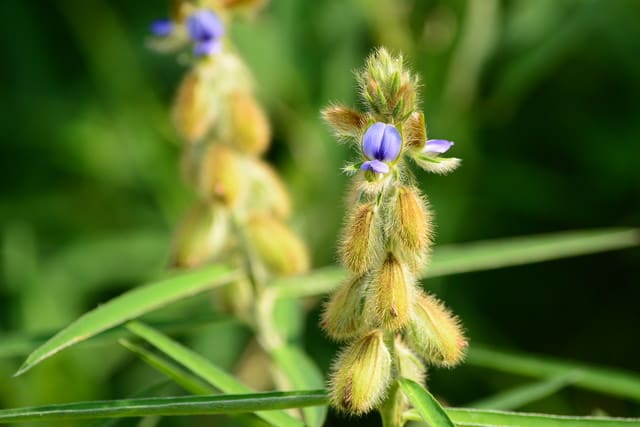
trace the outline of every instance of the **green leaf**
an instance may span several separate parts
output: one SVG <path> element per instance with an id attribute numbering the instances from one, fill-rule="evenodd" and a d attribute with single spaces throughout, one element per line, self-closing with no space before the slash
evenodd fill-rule
<path id="1" fill-rule="evenodd" d="M 150 351 L 125 339 L 120 339 L 119 343 L 126 348 L 138 356 L 142 360 L 150 366 L 164 374 L 186 390 L 192 393 L 202 395 L 210 394 L 214 392 L 213 388 L 203 382 L 198 378 L 187 372 L 178 366 L 162 357 L 157 355 Z"/>
<path id="2" fill-rule="evenodd" d="M 580 372 L 576 371 L 531 384 L 528 384 L 501 392 L 493 396 L 479 400 L 466 406 L 468 406 L 479 409 L 486 409 L 505 410 L 516 409 L 532 402 L 537 401 L 554 394 L 566 386 L 574 383 L 580 376 Z"/>
<path id="3" fill-rule="evenodd" d="M 400 378 L 399 383 L 401 390 L 415 408 L 422 419 L 431 427 L 455 427 L 453 423 L 445 411 L 430 393 L 420 385 L 413 381 L 405 378 Z"/>
<path id="4" fill-rule="evenodd" d="M 154 415 L 165 416 L 189 415 L 227 414 L 267 411 L 259 413 L 277 414 L 271 410 L 277 410 L 327 404 L 325 392 L 321 390 L 311 391 L 277 392 L 230 395 L 142 398 L 104 401 L 83 402 L 23 408 L 0 410 L 0 423 L 80 419 L 103 418 L 138 417 Z"/>
<path id="5" fill-rule="evenodd" d="M 127 324 L 127 328 L 132 332 L 148 342 L 170 357 L 213 386 L 225 393 L 240 394 L 254 392 L 250 388 L 240 382 L 232 376 L 212 363 L 200 354 L 196 353 L 158 331 L 140 322 L 134 321 Z M 298 427 L 305 424 L 284 412 L 258 412 L 257 415 L 273 425 L 285 427 L 292 426 Z"/>
<path id="6" fill-rule="evenodd" d="M 292 345 L 288 345 L 279 348 L 271 352 L 271 355 L 278 366 L 290 381 L 293 387 L 297 389 L 314 389 L 324 387 L 324 379 L 322 374 L 319 369 L 311 359 L 298 347 Z M 310 427 L 322 427 L 327 414 L 327 409 L 324 405 L 302 409 L 306 423 Z"/>
<path id="7" fill-rule="evenodd" d="M 196 294 L 205 290 L 228 283 L 237 277 L 237 272 L 225 266 L 216 265 L 205 268 L 177 275 L 133 289 L 121 295 L 85 314 L 72 323 L 30 354 L 15 375 L 19 375 L 25 372 L 43 360 L 65 348 L 89 338 L 101 332 L 167 304 Z"/>
<path id="8" fill-rule="evenodd" d="M 534 378 L 550 378 L 577 372 L 579 373 L 574 382 L 574 386 L 624 398 L 640 402 L 640 375 L 634 372 L 608 368 L 568 361 L 537 355 L 528 355 L 496 350 L 479 346 L 471 346 L 466 360 L 467 364 Z"/>
<path id="9" fill-rule="evenodd" d="M 542 414 L 470 409 L 466 408 L 446 408 L 447 413 L 456 426 L 481 427 L 640 427 L 640 418 L 635 418 L 587 417 L 565 416 Z M 404 415 L 405 420 L 421 421 L 420 414 L 414 410 L 409 410 Z"/>
<path id="10" fill-rule="evenodd" d="M 422 277 L 427 278 L 469 272 L 501 268 L 606 251 L 631 247 L 640 244 L 640 234 L 639 229 L 609 229 L 574 231 L 549 234 L 443 246 L 436 247 L 429 267 L 423 272 Z M 276 293 L 279 298 L 286 298 L 312 296 L 332 292 L 346 277 L 346 272 L 338 267 L 324 267 L 304 276 L 282 279 L 274 282 L 271 291 Z"/>

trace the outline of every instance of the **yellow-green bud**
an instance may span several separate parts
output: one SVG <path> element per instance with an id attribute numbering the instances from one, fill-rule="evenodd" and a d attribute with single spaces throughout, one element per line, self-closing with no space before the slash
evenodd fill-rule
<path id="1" fill-rule="evenodd" d="M 330 400 L 333 406 L 348 413 L 356 415 L 365 413 L 372 409 L 383 399 L 390 381 L 391 369 L 391 356 L 384 343 L 382 330 L 374 330 L 356 341 L 344 350 L 333 367 L 330 383 Z"/>
<path id="2" fill-rule="evenodd" d="M 286 187 L 282 180 L 275 170 L 267 163 L 257 158 L 251 157 L 245 158 L 246 168 L 246 172 L 250 182 L 250 192 L 251 196 L 247 202 L 247 209 L 256 212 L 266 211 L 281 219 L 285 219 L 289 217 L 291 213 L 291 201 Z"/>
<path id="3" fill-rule="evenodd" d="M 172 113 L 174 124 L 180 136 L 188 142 L 195 142 L 201 140 L 206 135 L 216 119 L 219 113 L 218 103 L 212 97 L 209 80 L 210 74 L 206 62 L 201 65 L 196 67 L 184 77 L 178 89 L 174 103 Z"/>
<path id="4" fill-rule="evenodd" d="M 323 109 L 322 114 L 323 119 L 332 127 L 336 135 L 340 138 L 352 138 L 359 139 L 363 132 L 367 122 L 365 115 L 357 111 L 342 105 L 334 105 Z"/>
<path id="5" fill-rule="evenodd" d="M 362 311 L 364 291 L 364 278 L 355 276 L 344 282 L 340 288 L 333 294 L 331 298 L 325 306 L 321 321 L 321 325 L 330 337 L 339 341 L 348 339 L 354 337 L 363 328 L 362 315 Z"/>
<path id="6" fill-rule="evenodd" d="M 426 202 L 415 187 L 402 185 L 398 187 L 396 195 L 390 207 L 391 209 L 390 222 L 388 226 L 390 236 L 394 245 L 404 252 L 413 253 L 419 256 L 429 249 L 431 243 L 432 231 L 432 218 L 427 206 Z"/>
<path id="7" fill-rule="evenodd" d="M 213 209 L 209 206 L 203 205 L 197 205 L 187 212 L 179 225 L 172 245 L 171 264 L 176 267 L 193 267 L 201 265 L 217 256 L 228 242 L 228 236 L 229 224 L 227 212 L 222 209 Z"/>
<path id="8" fill-rule="evenodd" d="M 263 153 L 268 148 L 271 134 L 271 129 L 267 118 L 264 112 L 253 96 L 245 91 L 239 91 L 230 95 L 229 99 L 230 113 L 229 141 L 241 151 L 257 156 Z"/>
<path id="9" fill-rule="evenodd" d="M 428 363 L 446 367 L 453 367 L 462 360 L 467 346 L 467 341 L 461 328 L 459 320 L 435 297 L 421 293 L 415 300 L 407 333 L 408 341 L 412 349 Z"/>
<path id="10" fill-rule="evenodd" d="M 403 132 L 404 144 L 411 149 L 421 150 L 425 146 L 427 139 L 427 135 L 424 114 L 416 111 L 412 113 L 403 125 Z"/>
<path id="11" fill-rule="evenodd" d="M 402 341 L 401 337 L 397 336 L 394 344 L 396 360 L 398 361 L 398 366 L 399 376 L 410 379 L 420 384 L 424 384 L 426 376 L 426 368 L 424 364 L 417 355 L 413 353 L 409 347 Z"/>
<path id="12" fill-rule="evenodd" d="M 374 202 L 369 202 L 356 206 L 351 213 L 343 232 L 342 241 L 339 249 L 341 260 L 344 266 L 358 275 L 361 275 L 373 268 L 378 262 L 380 256 L 381 248 L 380 234 L 377 229 L 378 217 L 378 212 Z"/>
<path id="13" fill-rule="evenodd" d="M 305 246 L 301 239 L 282 223 L 276 219 L 268 215 L 256 215 L 249 219 L 247 226 L 248 236 L 256 251 L 267 267 L 276 274 L 285 275 L 291 275 L 300 274 L 308 270 L 309 266 L 309 255 Z"/>
<path id="14" fill-rule="evenodd" d="M 411 276 L 406 266 L 397 259 L 393 254 L 389 253 L 379 269 L 375 272 L 366 292 L 364 310 L 364 316 L 367 323 L 375 327 L 380 327 L 386 330 L 397 330 L 403 328 L 409 320 L 410 303 L 414 289 Z"/>
<path id="15" fill-rule="evenodd" d="M 242 319 L 245 319 L 253 305 L 254 297 L 252 285 L 245 276 L 223 287 L 216 288 L 212 294 L 214 299 L 214 304 L 223 312 L 232 314 Z"/>
<path id="16" fill-rule="evenodd" d="M 227 145 L 215 143 L 209 146 L 203 156 L 200 167 L 199 180 L 199 187 L 200 193 L 205 200 L 214 200 L 231 207 L 239 205 L 246 197 L 248 188 L 248 184 L 245 178 L 245 174 L 242 159 L 240 154 Z"/>

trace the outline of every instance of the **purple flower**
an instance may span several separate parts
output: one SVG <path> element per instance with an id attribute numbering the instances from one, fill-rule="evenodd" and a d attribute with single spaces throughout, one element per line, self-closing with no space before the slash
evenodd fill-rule
<path id="1" fill-rule="evenodd" d="M 195 55 L 199 56 L 210 55 L 218 52 L 221 48 L 220 38 L 224 35 L 225 30 L 223 24 L 216 14 L 208 10 L 199 10 L 188 17 L 186 24 L 189 36 L 195 43 L 193 50 Z"/>
<path id="2" fill-rule="evenodd" d="M 150 26 L 150 30 L 153 35 L 160 37 L 165 37 L 171 34 L 174 28 L 174 24 L 172 20 L 168 19 L 159 19 L 152 22 Z"/>
<path id="3" fill-rule="evenodd" d="M 454 144 L 453 142 L 447 140 L 435 139 L 433 140 L 427 140 L 424 149 L 423 147 L 423 152 L 431 157 L 435 157 L 440 154 L 444 153 L 450 149 Z"/>
<path id="4" fill-rule="evenodd" d="M 378 173 L 387 173 L 390 167 L 385 163 L 395 160 L 401 151 L 402 141 L 399 131 L 392 125 L 378 122 L 369 127 L 365 133 L 362 142 L 362 148 L 364 153 L 370 160 L 363 163 L 360 169 L 372 171 Z"/>

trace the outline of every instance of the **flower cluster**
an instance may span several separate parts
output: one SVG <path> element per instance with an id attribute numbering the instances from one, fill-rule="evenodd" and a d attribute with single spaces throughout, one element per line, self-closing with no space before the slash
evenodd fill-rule
<path id="1" fill-rule="evenodd" d="M 175 48 L 191 44 L 193 55 L 191 67 L 179 86 L 172 109 L 173 120 L 179 135 L 184 142 L 182 169 L 186 179 L 198 194 L 198 201 L 180 223 L 173 244 L 172 262 L 175 266 L 188 268 L 215 261 L 235 265 L 246 272 L 247 277 L 228 287 L 216 298 L 222 307 L 242 317 L 251 317 L 257 293 L 261 292 L 271 276 L 297 274 L 306 271 L 309 265 L 308 251 L 302 241 L 286 224 L 291 212 L 289 194 L 279 176 L 261 157 L 269 146 L 271 130 L 265 113 L 255 97 L 250 74 L 241 58 L 232 52 L 225 28 L 232 9 L 254 7 L 261 2 L 220 0 L 206 2 L 213 8 L 203 8 L 202 3 L 184 0 L 174 2 L 175 7 L 173 19 L 156 21 L 150 26 L 156 41 Z"/>
<path id="2" fill-rule="evenodd" d="M 404 159 L 409 158 L 426 171 L 445 174 L 459 166 L 459 159 L 440 157 L 454 145 L 449 141 L 437 139 L 428 140 L 423 113 L 416 111 L 418 79 L 406 69 L 401 57 L 394 57 L 382 48 L 371 55 L 358 77 L 362 99 L 367 111 L 362 112 L 340 105 L 331 106 L 323 111 L 323 116 L 341 140 L 349 141 L 358 147 L 361 158 L 344 168 L 357 176 L 340 247 L 340 260 L 349 273 L 349 277 L 327 304 L 322 319 L 322 326 L 331 338 L 349 343 L 334 365 L 330 382 L 332 406 L 352 414 L 360 414 L 377 407 L 381 412 L 394 408 L 386 417 L 399 417 L 406 400 L 388 390 L 397 390 L 394 381 L 401 376 L 423 382 L 427 365 L 451 367 L 461 361 L 466 347 L 466 341 L 457 319 L 435 298 L 418 287 L 418 280 L 427 263 L 432 241 L 432 217 L 426 198 L 415 185 Z"/>

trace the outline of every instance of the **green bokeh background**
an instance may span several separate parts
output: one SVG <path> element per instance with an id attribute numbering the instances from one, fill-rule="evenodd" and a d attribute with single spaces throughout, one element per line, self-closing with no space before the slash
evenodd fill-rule
<path id="1" fill-rule="evenodd" d="M 423 101 L 430 137 L 456 140 L 453 155 L 464 158 L 463 168 L 449 177 L 419 175 L 437 215 L 439 244 L 585 228 L 638 225 L 640 218 L 640 8 L 638 0 L 380 0 L 272 1 L 258 17 L 234 24 L 230 35 L 255 74 L 259 94 L 274 125 L 274 145 L 267 155 L 283 174 L 292 191 L 296 207 L 294 226 L 311 245 L 315 267 L 334 263 L 335 243 L 344 212 L 343 195 L 347 180 L 338 170 L 351 155 L 348 147 L 337 145 L 319 118 L 319 110 L 332 100 L 357 105 L 353 73 L 373 47 L 383 45 L 403 54 L 423 79 Z M 167 14 L 165 2 L 92 0 L 28 1 L 0 1 L 0 38 L 3 42 L 0 99 L 0 216 L 1 224 L 0 332 L 54 332 L 90 308 L 158 274 L 164 269 L 172 227 L 195 197 L 180 179 L 177 163 L 181 147 L 167 115 L 175 88 L 185 68 L 175 57 L 156 54 L 145 47 L 148 23 Z M 424 283 L 461 315 L 471 341 L 640 371 L 639 250 L 635 249 L 495 271 L 453 276 Z M 0 359 L 0 407 L 130 396 L 161 377 L 116 345 L 74 348 L 48 361 L 21 378 L 11 378 L 23 356 Z M 450 404 L 459 405 L 523 382 L 520 378 L 463 366 L 452 371 L 432 372 L 429 382 L 432 390 Z M 617 416 L 640 416 L 639 405 L 569 388 L 523 409 L 564 414 L 589 414 L 598 409 Z M 201 328 L 188 338 L 191 345 L 224 366 L 231 367 L 249 336 L 237 326 L 225 325 Z M 304 344 L 324 370 L 336 349 L 315 326 L 318 308 L 308 317 L 295 320 Z M 209 303 L 204 297 L 182 303 L 156 315 L 180 317 Z M 163 420 L 159 425 L 212 425 L 209 418 Z M 327 425 L 342 425 L 333 413 Z"/>

